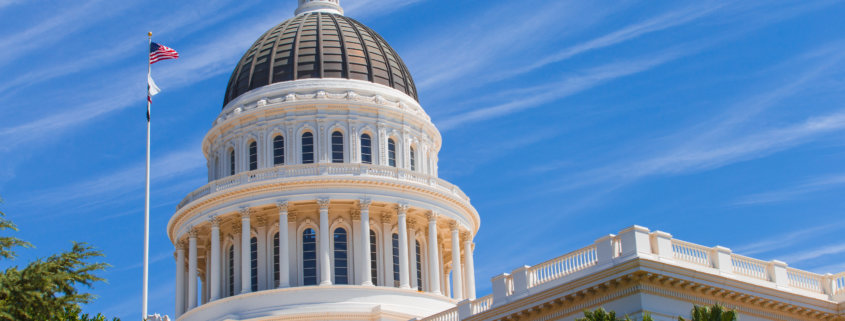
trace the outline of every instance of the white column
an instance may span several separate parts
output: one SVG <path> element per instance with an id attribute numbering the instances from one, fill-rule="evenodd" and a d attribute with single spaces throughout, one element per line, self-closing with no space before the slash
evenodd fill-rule
<path id="1" fill-rule="evenodd" d="M 250 221 L 251 211 L 248 207 L 241 209 L 241 288 L 241 293 L 249 293 L 251 290 L 251 248 L 250 244 L 251 234 Z"/>
<path id="2" fill-rule="evenodd" d="M 197 233 L 194 229 L 189 232 L 189 247 L 188 270 L 188 308 L 189 310 L 197 306 Z"/>
<path id="3" fill-rule="evenodd" d="M 328 213 L 330 200 L 326 199 L 318 199 L 319 211 L 319 257 L 318 261 L 320 268 L 319 272 L 320 274 L 320 285 L 332 285 L 331 274 L 331 260 L 329 250 L 329 245 L 330 239 L 329 234 L 329 217 Z"/>
<path id="4" fill-rule="evenodd" d="M 279 245 L 278 249 L 279 265 L 279 288 L 285 288 L 290 286 L 290 269 L 288 227 L 288 205 L 287 201 L 282 201 L 277 203 L 279 211 Z"/>
<path id="5" fill-rule="evenodd" d="M 428 229 L 429 237 L 428 241 L 429 259 L 429 269 L 430 275 L 429 279 L 430 286 L 429 288 L 430 292 L 440 294 L 440 275 L 441 271 L 438 262 L 438 250 L 437 237 L 436 214 L 432 212 L 427 213 L 428 219 Z"/>
<path id="6" fill-rule="evenodd" d="M 452 276 L 453 298 L 460 301 L 464 299 L 462 286 L 463 288 L 460 249 L 460 237 L 457 222 L 452 221 L 450 225 L 451 229 L 452 245 Z"/>
<path id="7" fill-rule="evenodd" d="M 184 313 L 185 299 L 185 291 L 184 287 L 185 281 L 184 279 L 185 275 L 185 265 L 184 244 L 181 242 L 177 242 L 176 247 L 176 275 L 175 310 L 175 314 L 177 318 Z"/>
<path id="8" fill-rule="evenodd" d="M 392 235 L 391 221 L 389 215 L 386 214 L 382 216 L 382 244 L 383 252 L 382 258 L 383 274 L 382 281 L 384 286 L 390 287 L 394 287 L 393 260 Z"/>
<path id="9" fill-rule="evenodd" d="M 263 290 L 271 288 L 267 286 L 267 276 L 271 273 L 267 273 L 267 262 L 268 256 L 266 255 L 267 251 L 267 222 L 265 217 L 258 217 L 256 221 L 257 224 L 256 228 L 258 236 L 257 237 L 257 282 L 258 287 L 257 290 Z M 272 255 L 268 258 L 272 259 Z"/>
<path id="10" fill-rule="evenodd" d="M 474 263 L 472 243 L 471 236 L 469 232 L 464 232 L 464 252 L 466 268 L 466 279 L 465 281 L 467 289 L 467 298 L 474 300 L 476 299 L 475 286 Z"/>
<path id="11" fill-rule="evenodd" d="M 361 273 L 361 285 L 374 285 L 372 282 L 370 250 L 371 247 L 370 240 L 369 211 L 369 207 L 372 201 L 363 199 L 359 201 L 360 207 L 360 233 L 361 255 L 360 265 Z"/>
<path id="12" fill-rule="evenodd" d="M 362 262 L 366 257 L 365 251 L 363 250 L 361 242 L 361 231 L 360 212 L 356 210 L 352 214 L 352 233 L 350 237 L 352 241 L 352 253 L 350 263 L 352 265 L 353 269 L 351 284 L 362 284 L 362 274 L 363 276 L 362 267 L 363 263 Z"/>
<path id="13" fill-rule="evenodd" d="M 220 298 L 221 264 L 220 256 L 221 252 L 220 247 L 220 231 L 219 226 L 221 219 L 215 216 L 211 218 L 211 242 L 210 265 L 210 292 L 211 302 Z"/>
<path id="14" fill-rule="evenodd" d="M 406 289 L 410 288 L 409 279 L 409 255 L 406 219 L 406 213 L 409 205 L 401 204 L 397 206 L 397 211 L 398 217 L 397 221 L 399 253 L 399 264 L 400 288 Z"/>
<path id="15" fill-rule="evenodd" d="M 288 231 L 288 245 L 289 269 L 289 278 L 290 286 L 297 286 L 298 284 L 299 267 L 301 256 L 297 253 L 295 245 L 297 241 L 297 238 L 302 236 L 297 235 L 297 218 L 295 214 L 289 212 L 287 225 Z"/>
<path id="16" fill-rule="evenodd" d="M 416 230 L 414 229 L 415 223 L 412 217 L 408 222 L 409 229 L 408 227 L 409 234 L 408 247 L 411 252 L 409 257 L 410 273 L 410 284 L 412 289 L 422 288 L 421 284 L 418 284 L 417 276 L 417 272 L 416 239 Z"/>

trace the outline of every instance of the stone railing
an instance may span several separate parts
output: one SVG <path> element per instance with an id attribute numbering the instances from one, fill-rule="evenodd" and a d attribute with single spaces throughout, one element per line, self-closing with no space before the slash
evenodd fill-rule
<path id="1" fill-rule="evenodd" d="M 271 180 L 280 179 L 323 175 L 368 177 L 397 180 L 402 182 L 425 186 L 451 195 L 460 200 L 469 203 L 469 198 L 458 187 L 444 180 L 434 176 L 394 167 L 364 164 L 332 163 L 289 165 L 243 172 L 213 181 L 188 194 L 177 206 L 177 210 L 189 203 L 209 194 L 246 184 Z"/>
<path id="2" fill-rule="evenodd" d="M 493 294 L 474 300 L 466 300 L 459 303 L 457 307 L 423 319 L 429 321 L 452 320 L 462 320 L 471 316 L 550 288 L 637 258 L 651 260 L 678 266 L 685 266 L 716 275 L 769 286 L 782 290 L 818 297 L 824 297 L 837 302 L 845 302 L 845 272 L 837 274 L 819 274 L 788 267 L 786 263 L 777 260 L 764 261 L 734 254 L 727 248 L 719 246 L 708 247 L 675 239 L 668 233 L 658 231 L 650 232 L 646 227 L 634 226 L 622 231 L 617 235 L 610 234 L 597 240 L 594 244 L 534 266 L 522 266 L 509 273 L 504 273 L 491 278 Z"/>

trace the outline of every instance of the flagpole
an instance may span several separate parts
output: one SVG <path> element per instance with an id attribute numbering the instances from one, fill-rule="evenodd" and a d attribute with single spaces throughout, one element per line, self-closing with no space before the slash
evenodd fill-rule
<path id="1" fill-rule="evenodd" d="M 149 85 L 148 83 L 147 96 L 147 126 L 146 149 L 146 171 L 144 217 L 144 233 L 143 264 L 142 316 L 142 320 L 146 320 L 148 304 L 148 280 L 149 268 L 148 264 L 149 256 L 149 211 L 150 177 L 150 108 L 151 103 L 149 95 Z M 147 57 L 148 63 L 148 79 L 150 78 L 151 70 L 151 66 L 148 53 Z M 148 39 L 149 43 L 147 48 L 150 48 L 152 32 L 148 32 Z"/>

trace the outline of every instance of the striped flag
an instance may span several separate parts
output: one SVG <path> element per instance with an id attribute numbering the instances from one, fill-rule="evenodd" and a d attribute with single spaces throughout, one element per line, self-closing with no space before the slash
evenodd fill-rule
<path id="1" fill-rule="evenodd" d="M 151 102 L 151 97 L 157 94 L 161 91 L 159 87 L 157 87 L 157 86 L 150 75 L 148 73 L 148 102 Z"/>
<path id="2" fill-rule="evenodd" d="M 150 44 L 150 51 L 149 64 L 152 64 L 162 60 L 175 59 L 179 58 L 179 54 L 174 49 L 152 42 Z"/>

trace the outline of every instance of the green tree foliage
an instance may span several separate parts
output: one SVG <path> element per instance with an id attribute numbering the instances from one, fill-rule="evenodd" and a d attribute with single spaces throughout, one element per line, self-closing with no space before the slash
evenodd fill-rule
<path id="1" fill-rule="evenodd" d="M 602 308 L 599 308 L 593 311 L 584 311 L 584 318 L 575 319 L 578 321 L 632 321 L 632 319 L 626 315 L 625 317 L 621 319 L 617 318 L 616 313 L 613 311 L 608 312 Z M 643 321 L 653 321 L 652 317 L 646 312 L 643 317 Z"/>
<path id="2" fill-rule="evenodd" d="M 691 312 L 691 321 L 737 321 L 738 319 L 736 312 L 732 310 L 727 310 L 720 305 L 716 304 L 709 307 L 695 306 Z M 687 321 L 683 317 L 678 317 L 678 321 Z"/>
<path id="3" fill-rule="evenodd" d="M 95 298 L 92 294 L 80 291 L 79 286 L 90 287 L 96 282 L 105 280 L 94 274 L 103 270 L 109 265 L 100 262 L 88 263 L 91 259 L 104 256 L 102 253 L 83 243 L 74 242 L 70 251 L 63 252 L 29 263 L 23 270 L 13 265 L 0 273 L 0 320 L 60 320 L 83 321 L 104 321 L 105 317 L 98 315 L 93 317 L 82 313 L 79 305 L 91 302 Z M 16 255 L 14 247 L 31 247 L 30 243 L 11 236 L 2 236 L 0 240 L 0 258 L 14 259 Z M 17 232 L 17 227 L 0 212 L 0 232 L 9 230 Z"/>

